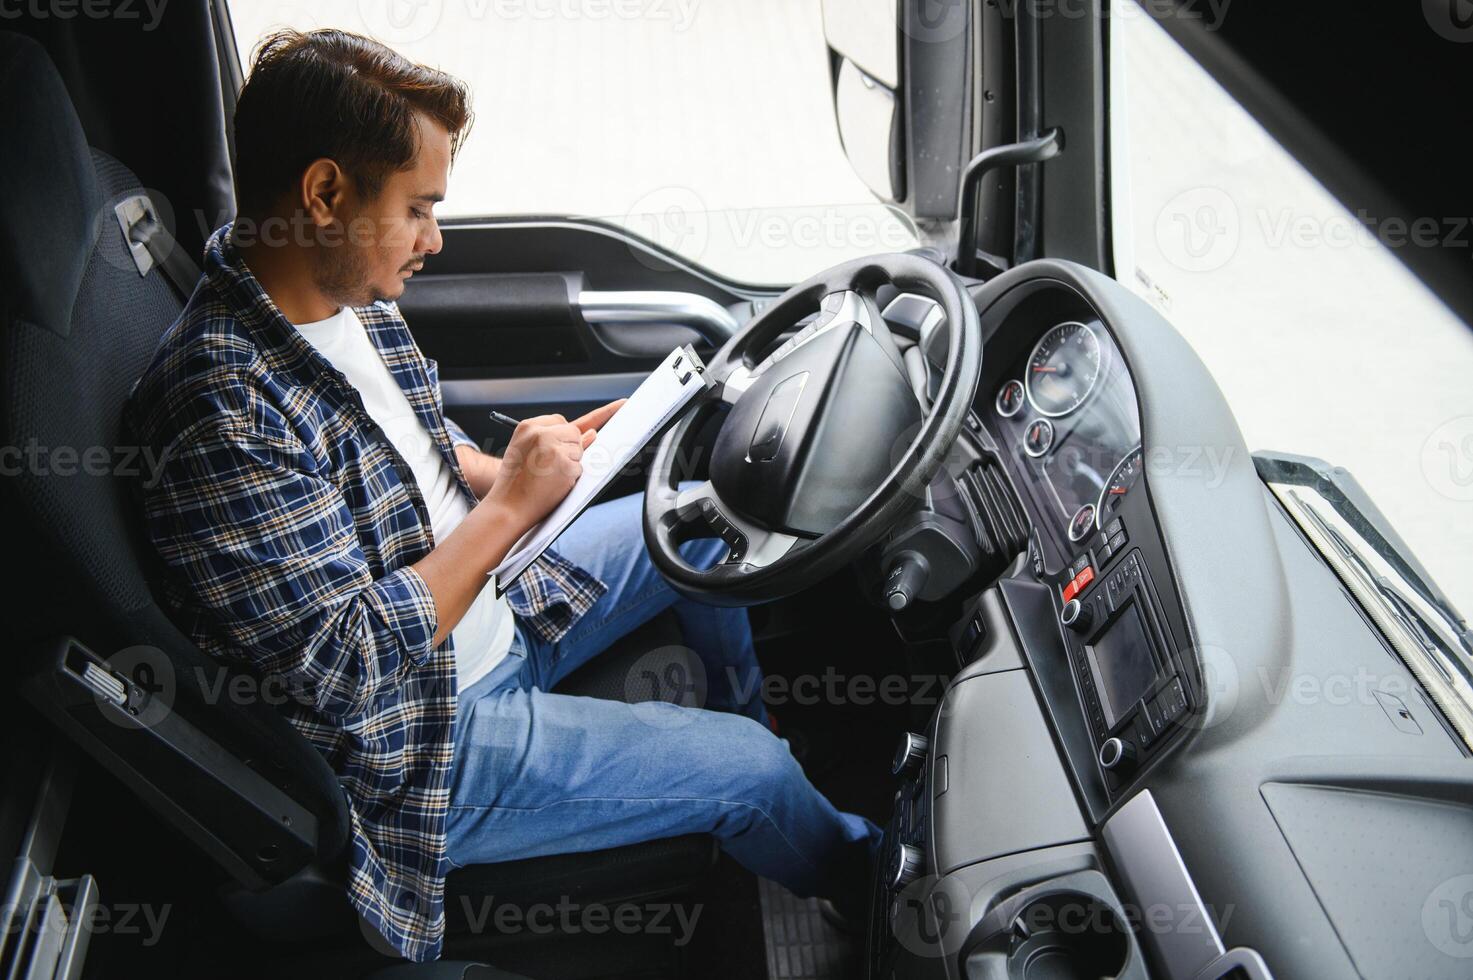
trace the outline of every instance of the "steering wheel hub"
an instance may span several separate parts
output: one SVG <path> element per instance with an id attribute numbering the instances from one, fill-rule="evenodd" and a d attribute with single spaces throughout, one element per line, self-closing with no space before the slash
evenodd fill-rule
<path id="1" fill-rule="evenodd" d="M 832 530 L 875 490 L 889 472 L 896 443 L 920 422 L 921 412 L 892 339 L 862 296 L 837 294 L 845 306 L 858 307 L 863 316 L 827 314 L 820 328 L 783 353 L 774 353 L 731 409 L 714 447 L 710 471 L 716 494 L 744 516 L 770 528 L 812 538 Z"/>

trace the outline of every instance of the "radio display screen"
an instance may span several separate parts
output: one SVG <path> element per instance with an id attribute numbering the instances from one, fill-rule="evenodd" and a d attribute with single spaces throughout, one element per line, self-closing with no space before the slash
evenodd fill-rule
<path id="1" fill-rule="evenodd" d="M 1092 644 L 1086 646 L 1086 653 L 1099 690 L 1107 728 L 1113 728 L 1119 718 L 1150 690 L 1157 676 L 1157 667 L 1137 602 L 1132 601 Z"/>

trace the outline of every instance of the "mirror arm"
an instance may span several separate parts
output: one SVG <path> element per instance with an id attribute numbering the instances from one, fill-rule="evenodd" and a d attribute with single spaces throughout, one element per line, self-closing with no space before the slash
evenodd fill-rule
<path id="1" fill-rule="evenodd" d="M 1063 151 L 1064 139 L 1062 130 L 1056 127 L 1035 138 L 990 148 L 976 155 L 967 165 L 962 176 L 959 197 L 959 229 L 958 252 L 955 264 L 956 272 L 977 279 L 980 268 L 978 260 L 976 205 L 978 190 L 984 177 L 995 169 L 1039 163 L 1056 157 Z"/>

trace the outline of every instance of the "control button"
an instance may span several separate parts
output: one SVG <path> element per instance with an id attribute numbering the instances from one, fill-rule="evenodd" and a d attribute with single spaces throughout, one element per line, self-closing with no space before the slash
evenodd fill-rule
<path id="1" fill-rule="evenodd" d="M 1159 698 L 1146 702 L 1143 716 L 1146 726 L 1158 733 L 1163 730 L 1165 722 L 1160 713 Z"/>
<path id="2" fill-rule="evenodd" d="M 1117 737 L 1113 737 L 1106 740 L 1099 749 L 1099 763 L 1104 770 L 1122 773 L 1126 773 L 1133 769 L 1136 755 L 1134 747 L 1130 741 Z"/>
<path id="3" fill-rule="evenodd" d="M 1173 680 L 1170 686 L 1159 694 L 1153 703 L 1156 726 L 1159 731 L 1183 714 L 1187 706 L 1185 695 L 1180 679 Z"/>
<path id="4" fill-rule="evenodd" d="M 891 568 L 884 585 L 886 604 L 890 610 L 898 612 L 908 607 L 914 600 L 923 587 L 928 575 L 927 566 L 919 556 L 910 552 L 901 555 Z"/>
<path id="5" fill-rule="evenodd" d="M 945 754 L 936 759 L 933 771 L 933 782 L 934 794 L 938 797 L 946 793 L 949 786 L 949 779 L 948 758 Z"/>
<path id="6" fill-rule="evenodd" d="M 1126 534 L 1123 531 L 1111 536 L 1107 543 L 1110 548 L 1117 552 L 1124 548 L 1127 542 Z"/>
<path id="7" fill-rule="evenodd" d="M 1097 556 L 1098 560 L 1101 565 L 1105 564 L 1114 553 L 1113 549 L 1106 543 L 1097 550 Z"/>
<path id="8" fill-rule="evenodd" d="M 889 882 L 892 889 L 900 890 L 921 875 L 924 869 L 924 856 L 919 849 L 911 845 L 898 842 L 892 852 L 889 867 Z"/>
<path id="9" fill-rule="evenodd" d="M 912 778 L 919 774 L 929 748 L 929 740 L 924 736 L 906 731 L 902 736 L 892 763 L 892 774 L 904 778 Z"/>
<path id="10" fill-rule="evenodd" d="M 1081 603 L 1078 599 L 1071 599 L 1065 603 L 1060 615 L 1060 621 L 1066 627 L 1078 633 L 1083 633 L 1088 630 L 1093 620 L 1092 607 Z"/>
<path id="11" fill-rule="evenodd" d="M 1124 532 L 1123 523 L 1121 518 L 1117 517 L 1104 527 L 1105 535 L 1112 537 Z"/>
<path id="12" fill-rule="evenodd" d="M 1072 600 L 1093 582 L 1095 575 L 1094 567 L 1086 564 L 1084 568 L 1075 575 L 1071 581 L 1064 586 L 1062 592 L 1062 597 L 1065 602 Z"/>
<path id="13" fill-rule="evenodd" d="M 968 622 L 962 634 L 962 653 L 969 653 L 985 633 L 985 628 L 982 617 L 982 613 L 978 611 Z"/>
<path id="14" fill-rule="evenodd" d="M 1084 568 L 1089 566 L 1090 562 L 1087 554 L 1081 556 L 1075 560 L 1070 569 L 1071 576 L 1077 576 Z"/>

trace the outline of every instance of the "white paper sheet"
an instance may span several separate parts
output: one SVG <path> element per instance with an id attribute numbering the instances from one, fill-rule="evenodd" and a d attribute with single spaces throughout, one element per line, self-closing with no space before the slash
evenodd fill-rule
<path id="1" fill-rule="evenodd" d="M 572 522 L 689 401 L 707 387 L 703 363 L 688 345 L 673 350 L 604 426 L 582 457 L 582 473 L 569 494 L 543 521 L 529 530 L 513 547 L 501 564 L 492 572 L 501 595 Z"/>

